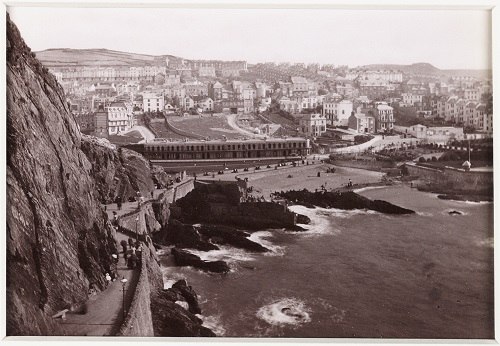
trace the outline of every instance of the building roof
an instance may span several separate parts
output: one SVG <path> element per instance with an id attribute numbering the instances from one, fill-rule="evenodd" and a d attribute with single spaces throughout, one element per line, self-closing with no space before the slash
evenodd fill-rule
<path id="1" fill-rule="evenodd" d="M 306 78 L 302 77 L 298 77 L 294 76 L 295 77 L 291 77 L 292 84 L 293 83 L 295 84 L 300 83 L 307 83 L 307 82 Z"/>
<path id="2" fill-rule="evenodd" d="M 126 108 L 125 104 L 123 103 L 125 102 L 113 102 L 108 106 L 111 107 L 121 107 Z"/>
<path id="3" fill-rule="evenodd" d="M 393 107 L 389 106 L 386 104 L 380 104 L 375 107 L 379 110 L 393 110 Z"/>

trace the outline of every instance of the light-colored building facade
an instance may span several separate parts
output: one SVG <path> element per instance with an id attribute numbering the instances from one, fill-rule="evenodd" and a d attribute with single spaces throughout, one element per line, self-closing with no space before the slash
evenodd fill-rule
<path id="1" fill-rule="evenodd" d="M 381 102 L 376 104 L 376 132 L 382 132 L 391 131 L 394 126 L 394 122 L 393 108 L 385 103 Z"/>
<path id="2" fill-rule="evenodd" d="M 359 109 L 355 112 L 352 112 L 351 116 L 348 119 L 348 127 L 353 130 L 361 134 L 372 134 L 376 132 L 375 117 L 366 113 L 362 113 Z"/>
<path id="3" fill-rule="evenodd" d="M 159 112 L 163 111 L 165 106 L 164 95 L 161 93 L 144 93 L 143 96 L 143 111 L 146 112 Z"/>
<path id="4" fill-rule="evenodd" d="M 327 119 L 327 124 L 331 125 L 342 126 L 347 126 L 348 119 L 353 111 L 353 105 L 352 101 L 348 100 L 343 100 L 336 102 L 323 102 L 323 113 Z"/>
<path id="5" fill-rule="evenodd" d="M 117 134 L 121 132 L 129 130 L 133 125 L 133 119 L 132 104 L 129 104 L 121 102 L 114 102 L 109 105 L 106 109 L 108 116 L 108 131 L 109 135 Z"/>
<path id="6" fill-rule="evenodd" d="M 326 117 L 318 113 L 313 114 L 305 114 L 300 118 L 299 123 L 300 128 L 301 132 L 307 136 L 311 136 L 315 137 L 319 136 L 326 131 Z"/>

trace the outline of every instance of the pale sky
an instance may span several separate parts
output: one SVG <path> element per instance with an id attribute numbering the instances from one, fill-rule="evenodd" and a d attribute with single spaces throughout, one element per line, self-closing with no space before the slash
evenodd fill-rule
<path id="1" fill-rule="evenodd" d="M 405 64 L 428 62 L 441 69 L 476 69 L 491 68 L 491 27 L 490 12 L 485 10 L 382 10 L 298 9 L 180 9 L 158 8 L 66 8 L 14 7 L 7 10 L 33 52 L 51 48 L 104 48 L 122 51 L 155 55 L 170 54 L 189 59 L 207 59 L 246 60 L 250 63 L 265 62 L 291 62 L 345 64 L 354 67 L 359 65 L 383 63 Z"/>

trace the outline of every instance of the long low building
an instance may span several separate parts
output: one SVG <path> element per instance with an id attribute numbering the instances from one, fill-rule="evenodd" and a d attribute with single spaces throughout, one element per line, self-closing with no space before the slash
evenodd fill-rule
<path id="1" fill-rule="evenodd" d="M 155 141 L 142 144 L 133 144 L 125 146 L 142 154 L 148 159 L 153 160 L 183 160 L 187 161 L 200 160 L 212 160 L 260 158 L 276 158 L 297 157 L 309 155 L 311 151 L 309 139 L 295 138 L 276 138 L 260 140 L 235 140 L 193 141 L 173 142 L 159 139 L 155 139 Z"/>

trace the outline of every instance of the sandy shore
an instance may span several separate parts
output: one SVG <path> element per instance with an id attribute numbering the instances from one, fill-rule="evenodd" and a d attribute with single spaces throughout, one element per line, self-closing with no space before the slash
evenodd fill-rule
<path id="1" fill-rule="evenodd" d="M 226 173 L 222 175 L 216 175 L 214 179 L 208 178 L 211 180 L 216 180 L 235 181 L 238 176 L 241 179 L 248 178 L 248 187 L 253 186 L 253 196 L 264 196 L 264 198 L 269 199 L 270 194 L 275 191 L 282 191 L 304 189 L 313 190 L 320 189 L 323 184 L 328 190 L 341 188 L 346 186 L 350 178 L 355 188 L 366 186 L 366 184 L 373 184 L 381 182 L 381 178 L 385 174 L 377 172 L 360 169 L 344 167 L 338 167 L 333 165 L 317 163 L 315 164 L 294 167 L 290 166 L 281 167 L 276 170 L 273 168 L 256 171 L 233 173 Z M 326 170 L 331 167 L 335 167 L 335 173 L 326 173 Z M 200 177 L 201 180 L 207 177 Z M 319 171 L 320 177 L 317 176 Z"/>

